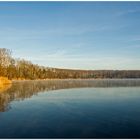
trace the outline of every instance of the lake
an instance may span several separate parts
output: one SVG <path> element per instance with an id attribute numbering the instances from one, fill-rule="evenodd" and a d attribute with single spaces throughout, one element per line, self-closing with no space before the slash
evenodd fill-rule
<path id="1" fill-rule="evenodd" d="M 140 79 L 114 80 L 107 80 L 64 80 L 32 81 L 27 81 L 15 82 L 11 85 L 7 86 L 4 90 L 0 90 L 0 138 L 140 138 Z"/>

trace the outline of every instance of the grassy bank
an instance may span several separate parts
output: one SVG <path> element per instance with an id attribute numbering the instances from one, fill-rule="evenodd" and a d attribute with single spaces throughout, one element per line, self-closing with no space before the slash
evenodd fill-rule
<path id="1" fill-rule="evenodd" d="M 4 77 L 0 77 L 0 87 L 2 87 L 7 84 L 11 84 L 11 82 L 8 78 Z"/>
<path id="2" fill-rule="evenodd" d="M 0 77 L 0 93 L 6 90 L 11 87 L 11 83 L 12 83 L 8 78 L 4 77 Z"/>

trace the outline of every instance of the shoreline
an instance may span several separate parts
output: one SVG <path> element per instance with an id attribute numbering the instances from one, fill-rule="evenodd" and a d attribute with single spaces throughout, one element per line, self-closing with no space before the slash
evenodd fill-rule
<path id="1" fill-rule="evenodd" d="M 103 80 L 103 81 L 110 80 L 140 80 L 140 78 L 87 78 L 83 79 L 79 78 L 75 79 L 71 78 L 73 79 L 70 78 L 70 79 L 65 78 L 67 79 L 60 79 L 56 78 L 52 79 L 33 79 L 35 80 L 27 79 L 14 79 L 10 80 L 6 77 L 0 77 L 0 88 L 1 88 L 6 85 L 18 82 L 28 82 L 32 81 L 30 82 L 35 81 L 45 81 L 43 82 L 48 81 L 77 81 L 81 80 L 79 81 L 96 80 L 94 81 Z"/>
<path id="2" fill-rule="evenodd" d="M 140 78 L 111 78 L 97 79 L 92 78 L 90 79 L 36 79 L 32 80 L 28 79 L 22 80 L 15 80 L 15 79 L 10 81 L 13 83 L 14 82 L 20 82 L 33 81 L 76 81 L 81 80 L 79 81 L 93 80 L 97 81 L 98 80 L 140 80 Z"/>

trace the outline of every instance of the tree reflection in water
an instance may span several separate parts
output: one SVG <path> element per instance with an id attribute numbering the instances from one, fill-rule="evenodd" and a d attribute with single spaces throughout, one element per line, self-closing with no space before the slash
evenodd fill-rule
<path id="1" fill-rule="evenodd" d="M 13 82 L 12 86 L 10 85 L 6 87 L 5 88 L 4 90 L 0 90 L 0 112 L 4 112 L 9 110 L 10 108 L 10 102 L 15 100 L 18 101 L 23 100 L 27 98 L 31 98 L 34 95 L 36 95 L 41 92 L 46 92 L 52 90 L 65 89 L 76 88 L 95 87 L 107 87 L 135 87 L 140 86 L 140 79 L 134 80 L 136 79 L 132 79 L 122 80 L 124 79 L 116 80 L 111 79 L 107 80 L 107 79 L 105 80 L 46 80 L 26 81 L 18 81 Z"/>

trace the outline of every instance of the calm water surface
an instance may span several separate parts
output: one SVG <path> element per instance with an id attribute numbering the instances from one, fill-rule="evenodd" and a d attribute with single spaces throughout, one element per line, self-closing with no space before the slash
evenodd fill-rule
<path id="1" fill-rule="evenodd" d="M 34 81 L 16 82 L 12 85 L 6 86 L 5 90 L 0 90 L 0 138 L 140 138 L 140 80 L 52 80 L 48 81 Z"/>

